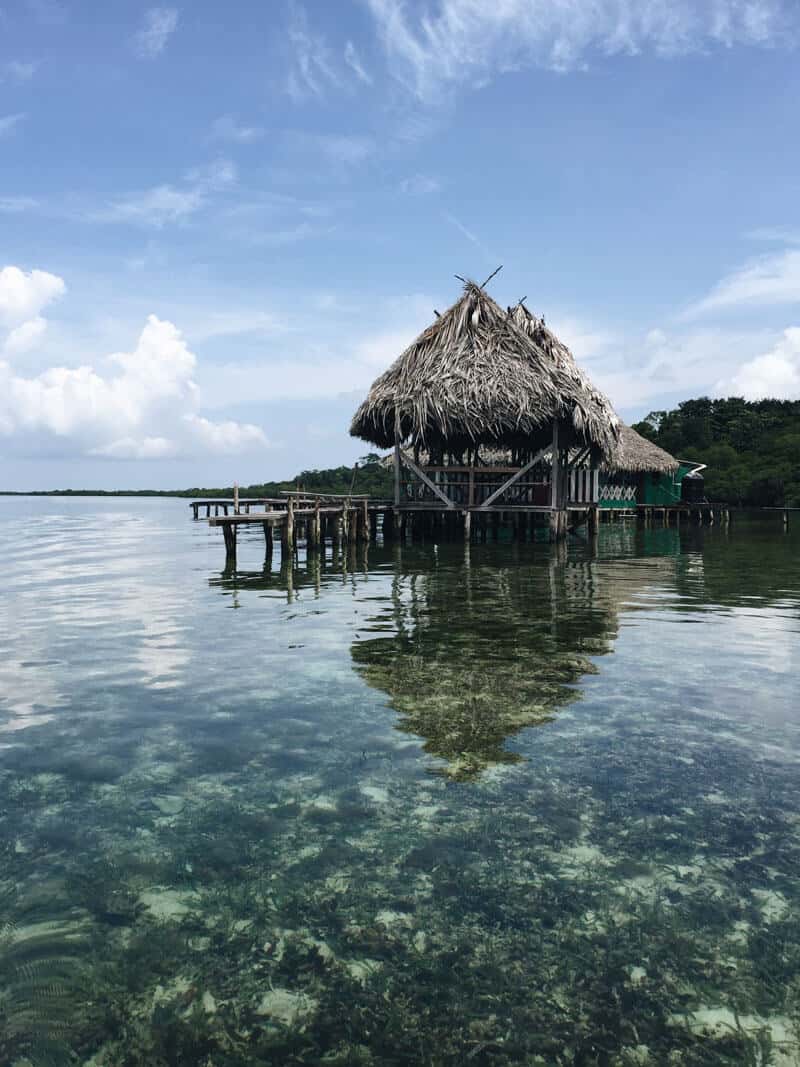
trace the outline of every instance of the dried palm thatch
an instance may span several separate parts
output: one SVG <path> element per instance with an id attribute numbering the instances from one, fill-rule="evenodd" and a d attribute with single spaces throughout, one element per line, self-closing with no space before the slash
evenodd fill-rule
<path id="1" fill-rule="evenodd" d="M 595 446 L 606 458 L 613 452 L 618 436 L 618 420 L 611 407 L 572 366 L 563 366 L 476 284 L 466 281 L 462 297 L 421 334 L 375 383 L 351 422 L 350 434 L 384 448 L 394 444 L 396 423 L 401 439 L 419 448 L 461 450 L 481 445 L 536 449 L 549 441 L 554 419 L 571 428 L 574 443 Z"/>
<path id="2" fill-rule="evenodd" d="M 676 471 L 679 466 L 678 460 L 627 425 L 622 423 L 620 437 L 607 465 L 608 470 L 633 473 L 650 472 L 667 473 Z"/>
<path id="3" fill-rule="evenodd" d="M 547 354 L 559 370 L 573 381 L 580 392 L 582 403 L 586 410 L 585 417 L 591 421 L 609 422 L 618 429 L 622 424 L 607 397 L 595 387 L 586 374 L 579 368 L 570 349 L 546 326 L 543 318 L 539 319 L 520 301 L 515 307 L 509 309 L 509 313 L 517 327 L 529 336 L 541 350 Z"/>
<path id="4" fill-rule="evenodd" d="M 607 417 L 615 419 L 619 428 L 619 438 L 606 463 L 607 469 L 634 473 L 647 472 L 671 472 L 679 467 L 678 461 L 668 453 L 643 437 L 630 427 L 621 422 L 607 398 L 594 387 L 584 372 L 578 367 L 570 350 L 546 326 L 543 319 L 537 319 L 521 300 L 510 312 L 516 324 L 533 338 L 551 357 L 558 366 L 576 379 L 591 396 L 598 409 L 598 417 Z"/>

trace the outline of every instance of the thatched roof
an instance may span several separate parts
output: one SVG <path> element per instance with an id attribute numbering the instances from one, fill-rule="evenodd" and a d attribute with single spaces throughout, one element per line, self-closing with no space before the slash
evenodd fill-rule
<path id="1" fill-rule="evenodd" d="M 549 441 L 553 419 L 559 419 L 573 430 L 574 442 L 596 446 L 604 456 L 610 456 L 618 438 L 618 420 L 610 405 L 573 366 L 557 361 L 531 333 L 519 328 L 511 312 L 505 311 L 473 282 L 466 282 L 462 297 L 427 328 L 374 383 L 351 423 L 350 433 L 383 448 L 394 444 L 396 416 L 399 422 L 401 440 L 423 447 L 443 446 L 456 450 L 481 444 L 534 449 Z"/>
<path id="2" fill-rule="evenodd" d="M 587 407 L 593 420 L 607 421 L 619 427 L 621 422 L 608 398 L 596 388 L 585 373 L 579 368 L 570 349 L 550 330 L 546 326 L 543 318 L 539 319 L 520 301 L 515 307 L 509 309 L 509 313 L 516 325 L 532 339 L 540 349 L 546 353 L 561 372 L 570 378 L 580 390 L 584 398 L 583 402 Z"/>
<path id="3" fill-rule="evenodd" d="M 510 313 L 519 327 L 527 332 L 553 359 L 560 368 L 575 378 L 592 397 L 600 416 L 612 417 L 617 420 L 620 431 L 619 438 L 606 465 L 609 469 L 634 473 L 645 472 L 667 472 L 677 470 L 679 462 L 668 453 L 643 437 L 630 427 L 621 422 L 605 396 L 596 390 L 586 375 L 577 365 L 571 352 L 545 325 L 544 320 L 536 318 L 521 301 Z"/>
<path id="4" fill-rule="evenodd" d="M 622 424 L 618 442 L 607 465 L 610 470 L 635 473 L 644 472 L 655 472 L 664 473 L 676 471 L 679 466 L 678 460 L 627 425 Z"/>

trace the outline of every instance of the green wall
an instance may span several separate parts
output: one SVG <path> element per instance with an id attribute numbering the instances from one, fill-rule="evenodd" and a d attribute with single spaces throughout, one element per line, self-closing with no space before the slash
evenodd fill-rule
<path id="1" fill-rule="evenodd" d="M 604 508 L 631 508 L 639 504 L 661 507 L 674 505 L 681 502 L 681 488 L 683 477 L 695 467 L 689 464 L 681 464 L 674 473 L 651 473 L 636 475 L 616 475 L 605 479 L 601 475 L 599 507 Z M 632 490 L 635 486 L 635 499 L 632 499 Z"/>

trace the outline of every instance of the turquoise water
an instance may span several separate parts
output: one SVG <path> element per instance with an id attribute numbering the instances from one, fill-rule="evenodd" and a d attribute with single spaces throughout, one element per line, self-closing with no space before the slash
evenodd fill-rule
<path id="1" fill-rule="evenodd" d="M 225 577 L 221 533 L 191 519 L 185 501 L 29 500 L 0 498 L 0 546 L 6 568 L 0 635 L 0 1063 L 138 1067 L 327 1064 L 525 1065 L 800 1064 L 800 536 L 770 519 L 699 531 L 603 527 L 598 545 L 409 545 L 326 559 L 265 567 L 263 537 L 250 530 L 240 538 L 238 575 Z"/>

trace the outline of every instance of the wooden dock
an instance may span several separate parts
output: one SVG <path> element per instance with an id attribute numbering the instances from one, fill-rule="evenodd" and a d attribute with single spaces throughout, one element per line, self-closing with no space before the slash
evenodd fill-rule
<path id="1" fill-rule="evenodd" d="M 571 502 L 558 515 L 563 527 L 553 531 L 554 510 L 546 505 L 501 503 L 492 505 L 446 507 L 428 502 L 404 502 L 398 507 L 393 501 L 353 495 L 313 494 L 295 490 L 277 498 L 254 498 L 197 500 L 190 502 L 195 516 L 206 507 L 208 525 L 222 528 L 226 553 L 226 570 L 236 570 L 238 528 L 259 525 L 263 528 L 267 556 L 272 556 L 275 540 L 280 541 L 284 558 L 291 556 L 301 541 L 309 552 L 323 551 L 328 543 L 336 550 L 348 545 L 375 543 L 380 533 L 384 542 L 437 540 L 498 541 L 503 527 L 515 541 L 538 540 L 536 530 L 548 530 L 550 540 L 558 540 L 585 527 L 590 538 L 596 535 L 600 524 L 634 520 L 640 528 L 679 526 L 683 524 L 728 526 L 732 521 L 732 510 L 728 504 L 707 502 L 633 506 L 625 508 L 607 508 Z M 789 528 L 789 513 L 799 508 L 778 507 L 755 509 L 782 513 L 784 528 Z"/>

